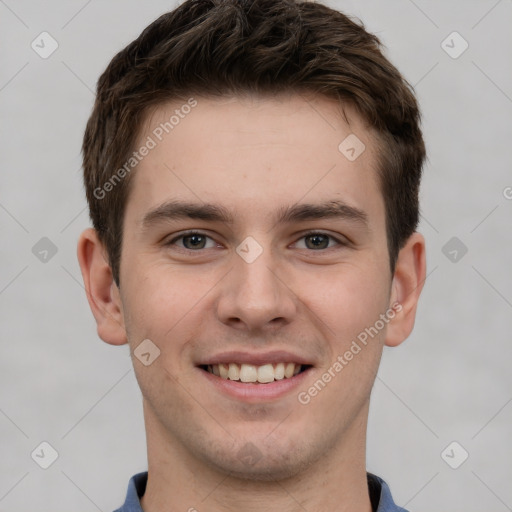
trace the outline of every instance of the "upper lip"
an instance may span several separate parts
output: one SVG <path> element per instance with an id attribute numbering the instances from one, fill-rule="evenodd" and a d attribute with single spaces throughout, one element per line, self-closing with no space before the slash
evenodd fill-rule
<path id="1" fill-rule="evenodd" d="M 312 365 L 311 360 L 285 350 L 276 350 L 273 351 L 253 353 L 245 351 L 235 351 L 223 352 L 203 359 L 196 364 L 199 366 L 235 363 L 242 364 L 251 364 L 256 366 L 260 366 L 269 363 L 294 363 L 304 365 Z"/>

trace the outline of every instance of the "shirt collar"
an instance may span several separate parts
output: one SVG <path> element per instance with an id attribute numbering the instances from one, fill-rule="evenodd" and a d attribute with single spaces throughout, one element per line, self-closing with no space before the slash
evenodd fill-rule
<path id="1" fill-rule="evenodd" d="M 407 512 L 406 510 L 396 505 L 393 500 L 390 490 L 386 482 L 379 477 L 370 473 L 367 473 L 368 484 L 372 503 L 378 506 L 375 512 Z M 146 487 L 148 472 L 142 472 L 133 476 L 129 482 L 125 502 L 122 507 L 113 512 L 143 512 L 140 503 L 140 499 L 144 493 Z"/>

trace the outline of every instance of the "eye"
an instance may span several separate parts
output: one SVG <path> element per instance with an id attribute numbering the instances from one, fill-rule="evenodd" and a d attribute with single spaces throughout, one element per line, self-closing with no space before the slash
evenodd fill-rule
<path id="1" fill-rule="evenodd" d="M 217 246 L 216 242 L 209 236 L 199 231 L 189 231 L 180 235 L 165 243 L 166 246 L 176 246 L 181 249 L 198 252 L 200 250 L 213 248 Z M 307 249 L 317 251 L 328 249 L 338 246 L 346 246 L 347 243 L 327 233 L 313 231 L 303 235 L 295 245 L 300 249 Z M 303 240 L 302 247 L 299 242 Z"/>
<path id="2" fill-rule="evenodd" d="M 336 245 L 345 245 L 347 244 L 338 239 L 328 234 L 320 232 L 310 232 L 302 236 L 300 240 L 305 240 L 304 247 L 298 247 L 303 248 L 315 250 L 321 250 L 331 248 L 330 241 L 336 242 L 335 246 Z"/>
<path id="3" fill-rule="evenodd" d="M 176 245 L 181 248 L 188 250 L 194 250 L 212 248 L 216 246 L 215 242 L 208 236 L 203 233 L 196 231 L 190 231 L 179 236 L 166 243 L 167 246 Z M 210 246 L 206 246 L 208 240 L 212 241 L 211 242 Z M 181 245 L 175 242 L 182 241 Z"/>

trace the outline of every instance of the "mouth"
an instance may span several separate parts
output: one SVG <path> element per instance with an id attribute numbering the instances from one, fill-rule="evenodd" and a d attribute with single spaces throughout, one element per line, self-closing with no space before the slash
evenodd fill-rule
<path id="1" fill-rule="evenodd" d="M 260 365 L 230 362 L 217 364 L 200 365 L 199 368 L 210 374 L 223 380 L 251 384 L 258 384 L 267 385 L 279 381 L 287 380 L 306 372 L 312 365 L 290 362 L 268 363 Z"/>
<path id="2" fill-rule="evenodd" d="M 246 352 L 234 351 L 229 353 L 220 354 L 208 360 L 199 361 L 196 365 L 197 370 L 204 378 L 208 388 L 229 399 L 250 404 L 272 403 L 291 396 L 304 386 L 307 378 L 314 370 L 314 366 L 310 361 L 286 351 L 279 351 L 256 354 Z"/>

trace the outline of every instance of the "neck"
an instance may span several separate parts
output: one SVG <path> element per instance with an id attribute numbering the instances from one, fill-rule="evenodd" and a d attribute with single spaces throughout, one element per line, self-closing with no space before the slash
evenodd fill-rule
<path id="1" fill-rule="evenodd" d="M 368 409 L 361 411 L 362 417 L 355 420 L 344 439 L 318 460 L 292 477 L 268 481 L 242 479 L 219 471 L 193 456 L 186 448 L 174 439 L 170 439 L 166 432 L 145 407 L 145 414 L 148 450 L 148 480 L 145 493 L 140 502 L 144 512 L 155 512 L 163 510 L 180 510 L 192 512 L 236 512 L 258 512 L 265 510 L 272 512 L 303 512 L 310 509 L 319 512 L 371 512 L 365 465 L 365 428 Z"/>

